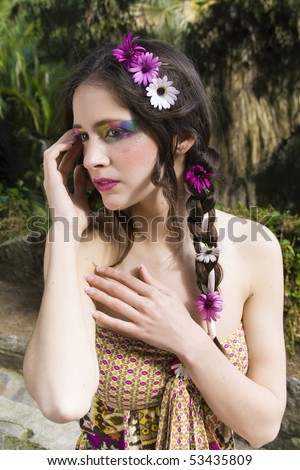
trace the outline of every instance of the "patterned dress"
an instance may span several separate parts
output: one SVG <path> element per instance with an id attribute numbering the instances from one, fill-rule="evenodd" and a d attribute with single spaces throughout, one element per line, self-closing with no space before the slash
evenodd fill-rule
<path id="1" fill-rule="evenodd" d="M 200 393 L 191 380 L 176 376 L 172 367 L 177 358 L 170 353 L 156 348 L 137 340 L 127 338 L 110 330 L 97 326 L 96 335 L 96 345 L 99 368 L 99 386 L 93 399 L 90 410 L 80 421 L 81 432 L 75 448 L 80 450 L 95 449 L 109 450 L 124 449 L 134 450 L 138 449 L 181 450 L 234 449 L 233 432 L 222 423 L 206 404 Z M 248 366 L 248 352 L 243 328 L 241 324 L 226 341 L 222 343 L 232 364 L 246 375 Z"/>

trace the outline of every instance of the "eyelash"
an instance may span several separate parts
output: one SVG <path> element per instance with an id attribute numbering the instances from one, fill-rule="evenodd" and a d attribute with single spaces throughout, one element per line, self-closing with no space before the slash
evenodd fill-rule
<path id="1" fill-rule="evenodd" d="M 106 133 L 105 138 L 119 139 L 129 134 L 131 132 L 127 130 L 122 128 L 109 128 Z M 113 135 L 108 135 L 111 133 Z M 116 133 L 116 135 L 113 134 Z"/>
<path id="2" fill-rule="evenodd" d="M 106 132 L 106 135 L 102 138 L 107 139 L 109 139 L 118 140 L 123 138 L 132 133 L 126 129 L 120 128 L 108 128 Z M 85 143 L 88 139 L 88 134 L 84 132 L 80 133 L 75 133 L 75 137 L 79 139 L 81 143 Z M 114 133 L 117 135 L 112 134 Z M 111 134 L 113 135 L 108 135 Z"/>
<path id="3" fill-rule="evenodd" d="M 88 134 L 86 133 L 79 133 L 75 132 L 74 134 L 77 139 L 82 143 L 86 142 L 88 139 Z"/>

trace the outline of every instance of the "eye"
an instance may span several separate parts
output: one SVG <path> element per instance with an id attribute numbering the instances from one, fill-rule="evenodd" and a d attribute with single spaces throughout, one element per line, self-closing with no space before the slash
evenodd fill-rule
<path id="1" fill-rule="evenodd" d="M 79 142 L 83 143 L 87 141 L 89 137 L 87 133 L 82 130 L 81 132 L 80 130 L 75 128 L 74 130 L 74 134 L 76 138 L 77 138 Z"/>
<path id="2" fill-rule="evenodd" d="M 88 134 L 86 133 L 79 133 L 81 134 L 76 134 L 76 136 L 80 141 L 81 142 L 83 143 L 87 141 L 88 139 Z"/>
<path id="3" fill-rule="evenodd" d="M 106 131 L 105 135 L 105 138 L 108 138 L 117 139 L 125 137 L 128 133 L 129 132 L 125 129 L 119 128 L 110 128 Z"/>

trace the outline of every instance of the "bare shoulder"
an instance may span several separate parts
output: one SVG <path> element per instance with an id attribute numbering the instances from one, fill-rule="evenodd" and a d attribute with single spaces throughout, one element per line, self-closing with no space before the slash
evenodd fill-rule
<path id="1" fill-rule="evenodd" d="M 267 226 L 253 220 L 230 214 L 220 210 L 216 211 L 219 236 L 221 241 L 225 243 L 234 244 L 236 248 L 242 256 L 248 257 L 250 255 L 255 258 L 256 262 L 274 259 L 281 260 L 281 247 L 275 235 Z"/>

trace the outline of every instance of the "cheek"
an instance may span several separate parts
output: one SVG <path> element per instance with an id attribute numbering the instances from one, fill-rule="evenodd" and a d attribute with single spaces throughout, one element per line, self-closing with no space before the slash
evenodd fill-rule
<path id="1" fill-rule="evenodd" d="M 141 171 L 141 167 L 146 170 L 151 171 L 155 163 L 157 158 L 158 150 L 157 146 L 153 140 L 149 138 L 146 134 L 139 133 L 129 138 L 120 142 L 120 149 L 122 161 L 127 166 L 125 167 L 135 169 L 139 172 Z"/>

